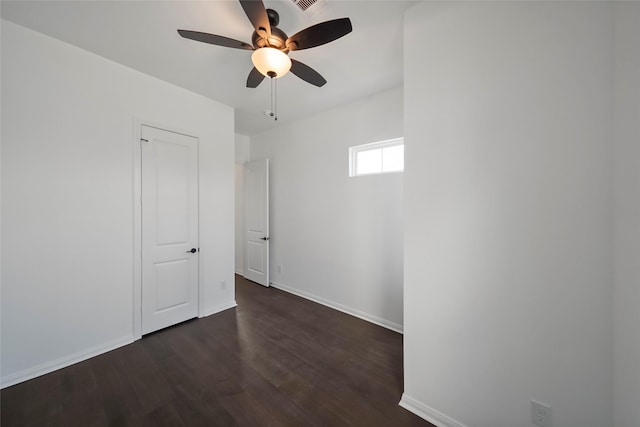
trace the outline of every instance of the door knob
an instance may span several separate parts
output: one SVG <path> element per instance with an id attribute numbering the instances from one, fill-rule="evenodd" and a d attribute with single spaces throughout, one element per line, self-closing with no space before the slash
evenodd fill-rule
<path id="1" fill-rule="evenodd" d="M 192 248 L 189 250 L 185 252 L 190 253 L 196 253 L 197 251 L 197 249 L 196 248 Z"/>
<path id="2" fill-rule="evenodd" d="M 263 240 L 267 241 L 271 238 L 267 237 L 262 237 L 261 240 Z"/>

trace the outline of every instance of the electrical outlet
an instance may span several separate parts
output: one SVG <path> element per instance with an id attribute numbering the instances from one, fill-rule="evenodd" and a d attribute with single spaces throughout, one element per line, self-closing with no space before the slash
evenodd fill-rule
<path id="1" fill-rule="evenodd" d="M 280 275 L 282 272 L 282 267 L 283 266 L 279 265 L 277 267 L 277 271 Z"/>
<path id="2" fill-rule="evenodd" d="M 226 281 L 221 281 L 220 284 L 220 288 L 223 290 L 225 290 L 227 286 L 227 285 Z"/>
<path id="3" fill-rule="evenodd" d="M 536 401 L 532 400 L 531 403 L 531 412 L 532 422 L 536 425 L 542 427 L 552 427 L 551 420 L 551 407 Z"/>

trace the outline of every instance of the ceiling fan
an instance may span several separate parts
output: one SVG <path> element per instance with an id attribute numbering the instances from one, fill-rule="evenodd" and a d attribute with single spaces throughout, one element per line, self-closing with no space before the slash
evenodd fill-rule
<path id="1" fill-rule="evenodd" d="M 303 63 L 289 57 L 288 53 L 292 51 L 306 49 L 322 45 L 333 41 L 351 32 L 352 26 L 349 18 L 340 18 L 319 23 L 304 29 L 289 37 L 277 26 L 279 22 L 279 16 L 277 12 L 271 9 L 266 9 L 262 0 L 239 0 L 244 11 L 255 30 L 252 35 L 252 44 L 219 35 L 187 30 L 178 30 L 179 35 L 184 38 L 220 46 L 253 51 L 252 60 L 254 67 L 250 72 L 247 79 L 246 86 L 250 88 L 255 88 L 262 82 L 265 77 L 278 78 L 290 71 L 303 80 L 313 85 L 320 87 L 327 82 L 317 71 Z"/>

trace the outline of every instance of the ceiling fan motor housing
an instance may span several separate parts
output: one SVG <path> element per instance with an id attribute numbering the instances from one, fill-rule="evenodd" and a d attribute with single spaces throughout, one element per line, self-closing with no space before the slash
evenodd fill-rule
<path id="1" fill-rule="evenodd" d="M 276 27 L 279 23 L 279 16 L 278 12 L 272 9 L 266 9 L 267 14 L 270 26 L 271 35 L 266 35 L 266 31 L 259 33 L 255 30 L 252 35 L 252 43 L 255 49 L 265 47 L 272 47 L 287 53 L 289 50 L 286 45 L 286 41 L 289 37 L 284 32 Z"/>
<path id="2" fill-rule="evenodd" d="M 265 38 L 263 37 L 255 31 L 253 32 L 252 37 L 252 43 L 255 49 L 265 47 L 272 47 L 283 51 L 288 52 L 288 50 L 285 43 L 288 37 L 283 31 L 273 25 L 271 28 L 271 35 Z"/>

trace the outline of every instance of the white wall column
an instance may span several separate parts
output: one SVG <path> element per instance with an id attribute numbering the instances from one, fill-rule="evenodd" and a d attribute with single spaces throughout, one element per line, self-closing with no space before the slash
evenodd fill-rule
<path id="1" fill-rule="evenodd" d="M 405 18 L 405 135 L 406 153 L 405 188 L 405 405 L 442 426 L 496 427 L 531 426 L 530 403 L 532 399 L 551 405 L 554 427 L 609 427 L 613 421 L 612 282 L 612 80 L 613 19 L 610 2 L 425 2 L 407 11 Z"/>

